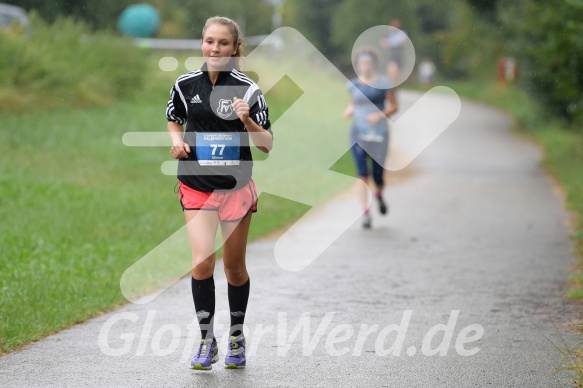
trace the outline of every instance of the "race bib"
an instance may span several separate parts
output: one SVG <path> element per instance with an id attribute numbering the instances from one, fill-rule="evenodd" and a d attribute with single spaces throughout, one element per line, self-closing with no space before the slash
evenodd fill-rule
<path id="1" fill-rule="evenodd" d="M 196 133 L 196 152 L 198 161 L 201 166 L 217 166 L 240 165 L 240 133 Z"/>

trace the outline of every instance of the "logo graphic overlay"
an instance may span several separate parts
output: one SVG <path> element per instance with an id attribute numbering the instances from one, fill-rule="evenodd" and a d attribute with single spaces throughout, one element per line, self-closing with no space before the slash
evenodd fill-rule
<path id="1" fill-rule="evenodd" d="M 221 118 L 225 119 L 231 116 L 232 112 L 233 112 L 232 105 L 232 100 L 220 99 L 218 104 L 217 113 Z"/>
<path id="2" fill-rule="evenodd" d="M 274 250 L 275 259 L 282 268 L 291 271 L 300 271 L 307 267 L 341 235 L 362 216 L 362 210 L 353 208 L 332 212 L 319 205 L 336 193 L 354 185 L 360 185 L 360 190 L 370 190 L 361 180 L 334 172 L 329 169 L 353 144 L 347 141 L 349 124 L 340 116 L 348 101 L 345 85 L 350 81 L 296 29 L 285 27 L 275 31 L 246 58 L 246 70 L 259 74 L 258 86 L 267 94 L 284 80 L 286 85 L 290 85 L 295 97 L 283 112 L 278 112 L 271 118 L 274 135 L 274 148 L 267 159 L 254 161 L 253 178 L 259 190 L 310 206 L 310 210 L 277 240 Z M 392 145 L 401 149 L 404 156 L 397 159 L 377 160 L 386 170 L 397 171 L 406 167 L 417 157 L 458 117 L 461 107 L 459 97 L 450 88 L 434 87 L 417 100 L 409 101 L 407 110 L 400 102 L 402 115 L 397 119 L 389 121 Z M 173 278 L 177 280 L 189 271 L 192 265 L 188 259 L 191 255 L 185 226 L 168 238 L 126 270 L 120 281 L 121 289 L 127 299 L 137 303 L 145 303 L 156 297 L 156 293 L 140 299 L 135 298 L 140 289 L 162 287 L 158 293 L 170 286 L 166 281 Z M 171 146 L 167 133 L 129 133 L 123 135 L 123 142 L 128 146 Z M 378 45 L 379 30 L 387 31 L 388 25 L 367 30 L 356 42 L 355 51 L 361 44 L 371 42 Z M 231 101 L 226 99 L 217 86 L 212 93 L 218 93 L 226 102 L 220 103 L 217 112 L 222 117 L 232 112 Z M 174 176 L 177 170 L 177 160 L 162 163 L 161 169 L 164 174 Z M 326 227 L 322 228 L 320 224 L 311 228 L 308 220 L 316 214 L 326 220 Z M 202 58 L 188 58 L 189 67 L 202 63 Z M 286 94 L 277 92 L 273 95 L 279 99 Z M 405 75 L 409 70 L 403 65 L 401 72 Z M 368 145 L 364 142 L 360 145 L 366 150 Z M 314 63 L 318 63 L 318 72 L 313 67 Z"/>

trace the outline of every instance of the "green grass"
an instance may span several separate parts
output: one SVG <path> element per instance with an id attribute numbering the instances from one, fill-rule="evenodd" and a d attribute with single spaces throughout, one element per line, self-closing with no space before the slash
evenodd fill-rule
<path id="1" fill-rule="evenodd" d="M 148 82 L 138 96 L 107 106 L 79 109 L 62 108 L 29 112 L 25 115 L 3 114 L 0 118 L 0 239 L 0 353 L 7 352 L 107 310 L 126 301 L 120 290 L 120 279 L 125 270 L 182 227 L 184 222 L 174 189 L 177 178 L 160 173 L 160 164 L 170 159 L 167 147 L 157 148 L 125 147 L 121 140 L 124 133 L 130 131 L 166 131 L 164 112 L 170 86 L 181 71 L 167 74 L 155 69 L 160 54 L 150 53 Z M 314 205 L 346 187 L 348 181 L 319 175 L 320 185 L 301 184 L 301 179 L 311 181 L 313 172 L 302 171 L 303 165 L 291 163 L 288 167 L 291 178 L 280 170 L 263 171 L 258 179 L 270 184 L 275 193 L 262 193 L 258 212 L 254 217 L 250 238 L 254 239 L 290 224 L 311 207 L 285 194 L 291 181 L 298 183 L 294 190 L 311 194 Z M 322 142 L 328 134 L 321 128 L 333 128 L 344 143 L 348 125 L 340 117 L 344 98 L 326 105 L 331 116 L 308 117 L 287 106 L 297 98 L 297 89 L 291 84 L 283 83 L 268 96 L 268 103 L 273 111 L 273 119 L 294 112 L 284 120 L 275 121 L 276 148 L 300 147 L 291 135 L 298 122 L 307 122 L 321 131 L 314 131 L 312 142 Z M 313 104 L 331 92 L 344 97 L 343 84 L 321 75 L 322 94 L 309 97 L 300 104 Z M 186 242 L 181 248 L 184 262 L 191 263 Z M 148 290 L 152 284 L 145 283 L 140 292 Z"/>
<path id="2" fill-rule="evenodd" d="M 2 167 L 0 189 L 0 216 L 4 221 L 0 226 L 0 275 L 2 318 L 0 322 L 0 351 L 6 351 L 82 320 L 121 301 L 119 287 L 120 272 L 152 247 L 153 243 L 180 226 L 180 218 L 168 216 L 179 210 L 173 193 L 174 179 L 159 175 L 159 163 L 165 156 L 162 150 L 144 152 L 122 146 L 121 137 L 128 127 L 121 117 L 140 117 L 128 126 L 137 130 L 144 124 L 162 122 L 148 105 L 124 102 L 113 108 L 100 108 L 77 111 L 46 112 L 19 117 L 6 115 L 0 119 L 0 163 Z"/>

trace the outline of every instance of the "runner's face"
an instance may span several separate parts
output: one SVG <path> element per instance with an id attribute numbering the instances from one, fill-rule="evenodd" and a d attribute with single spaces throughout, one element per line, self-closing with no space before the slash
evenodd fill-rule
<path id="1" fill-rule="evenodd" d="M 375 68 L 373 59 L 369 56 L 368 55 L 364 55 L 358 59 L 357 66 L 357 68 L 359 75 L 366 76 L 370 76 L 374 74 L 375 72 Z"/>
<path id="2" fill-rule="evenodd" d="M 232 55 L 236 54 L 236 48 L 234 44 L 234 38 L 226 25 L 214 24 L 209 26 L 205 32 L 202 42 L 202 51 L 206 62 L 210 70 L 220 70 L 227 65 Z"/>

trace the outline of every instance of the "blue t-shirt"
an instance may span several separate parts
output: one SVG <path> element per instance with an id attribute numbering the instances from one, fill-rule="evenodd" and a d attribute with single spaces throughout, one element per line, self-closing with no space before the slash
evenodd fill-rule
<path id="1" fill-rule="evenodd" d="M 351 142 L 362 141 L 382 142 L 388 135 L 388 120 L 383 119 L 375 124 L 370 124 L 366 118 L 369 114 L 385 108 L 386 94 L 392 89 L 389 81 L 385 76 L 380 76 L 372 85 L 364 84 L 357 77 L 347 83 L 347 89 L 352 98 L 354 106 L 353 117 L 353 123 L 351 133 Z"/>

